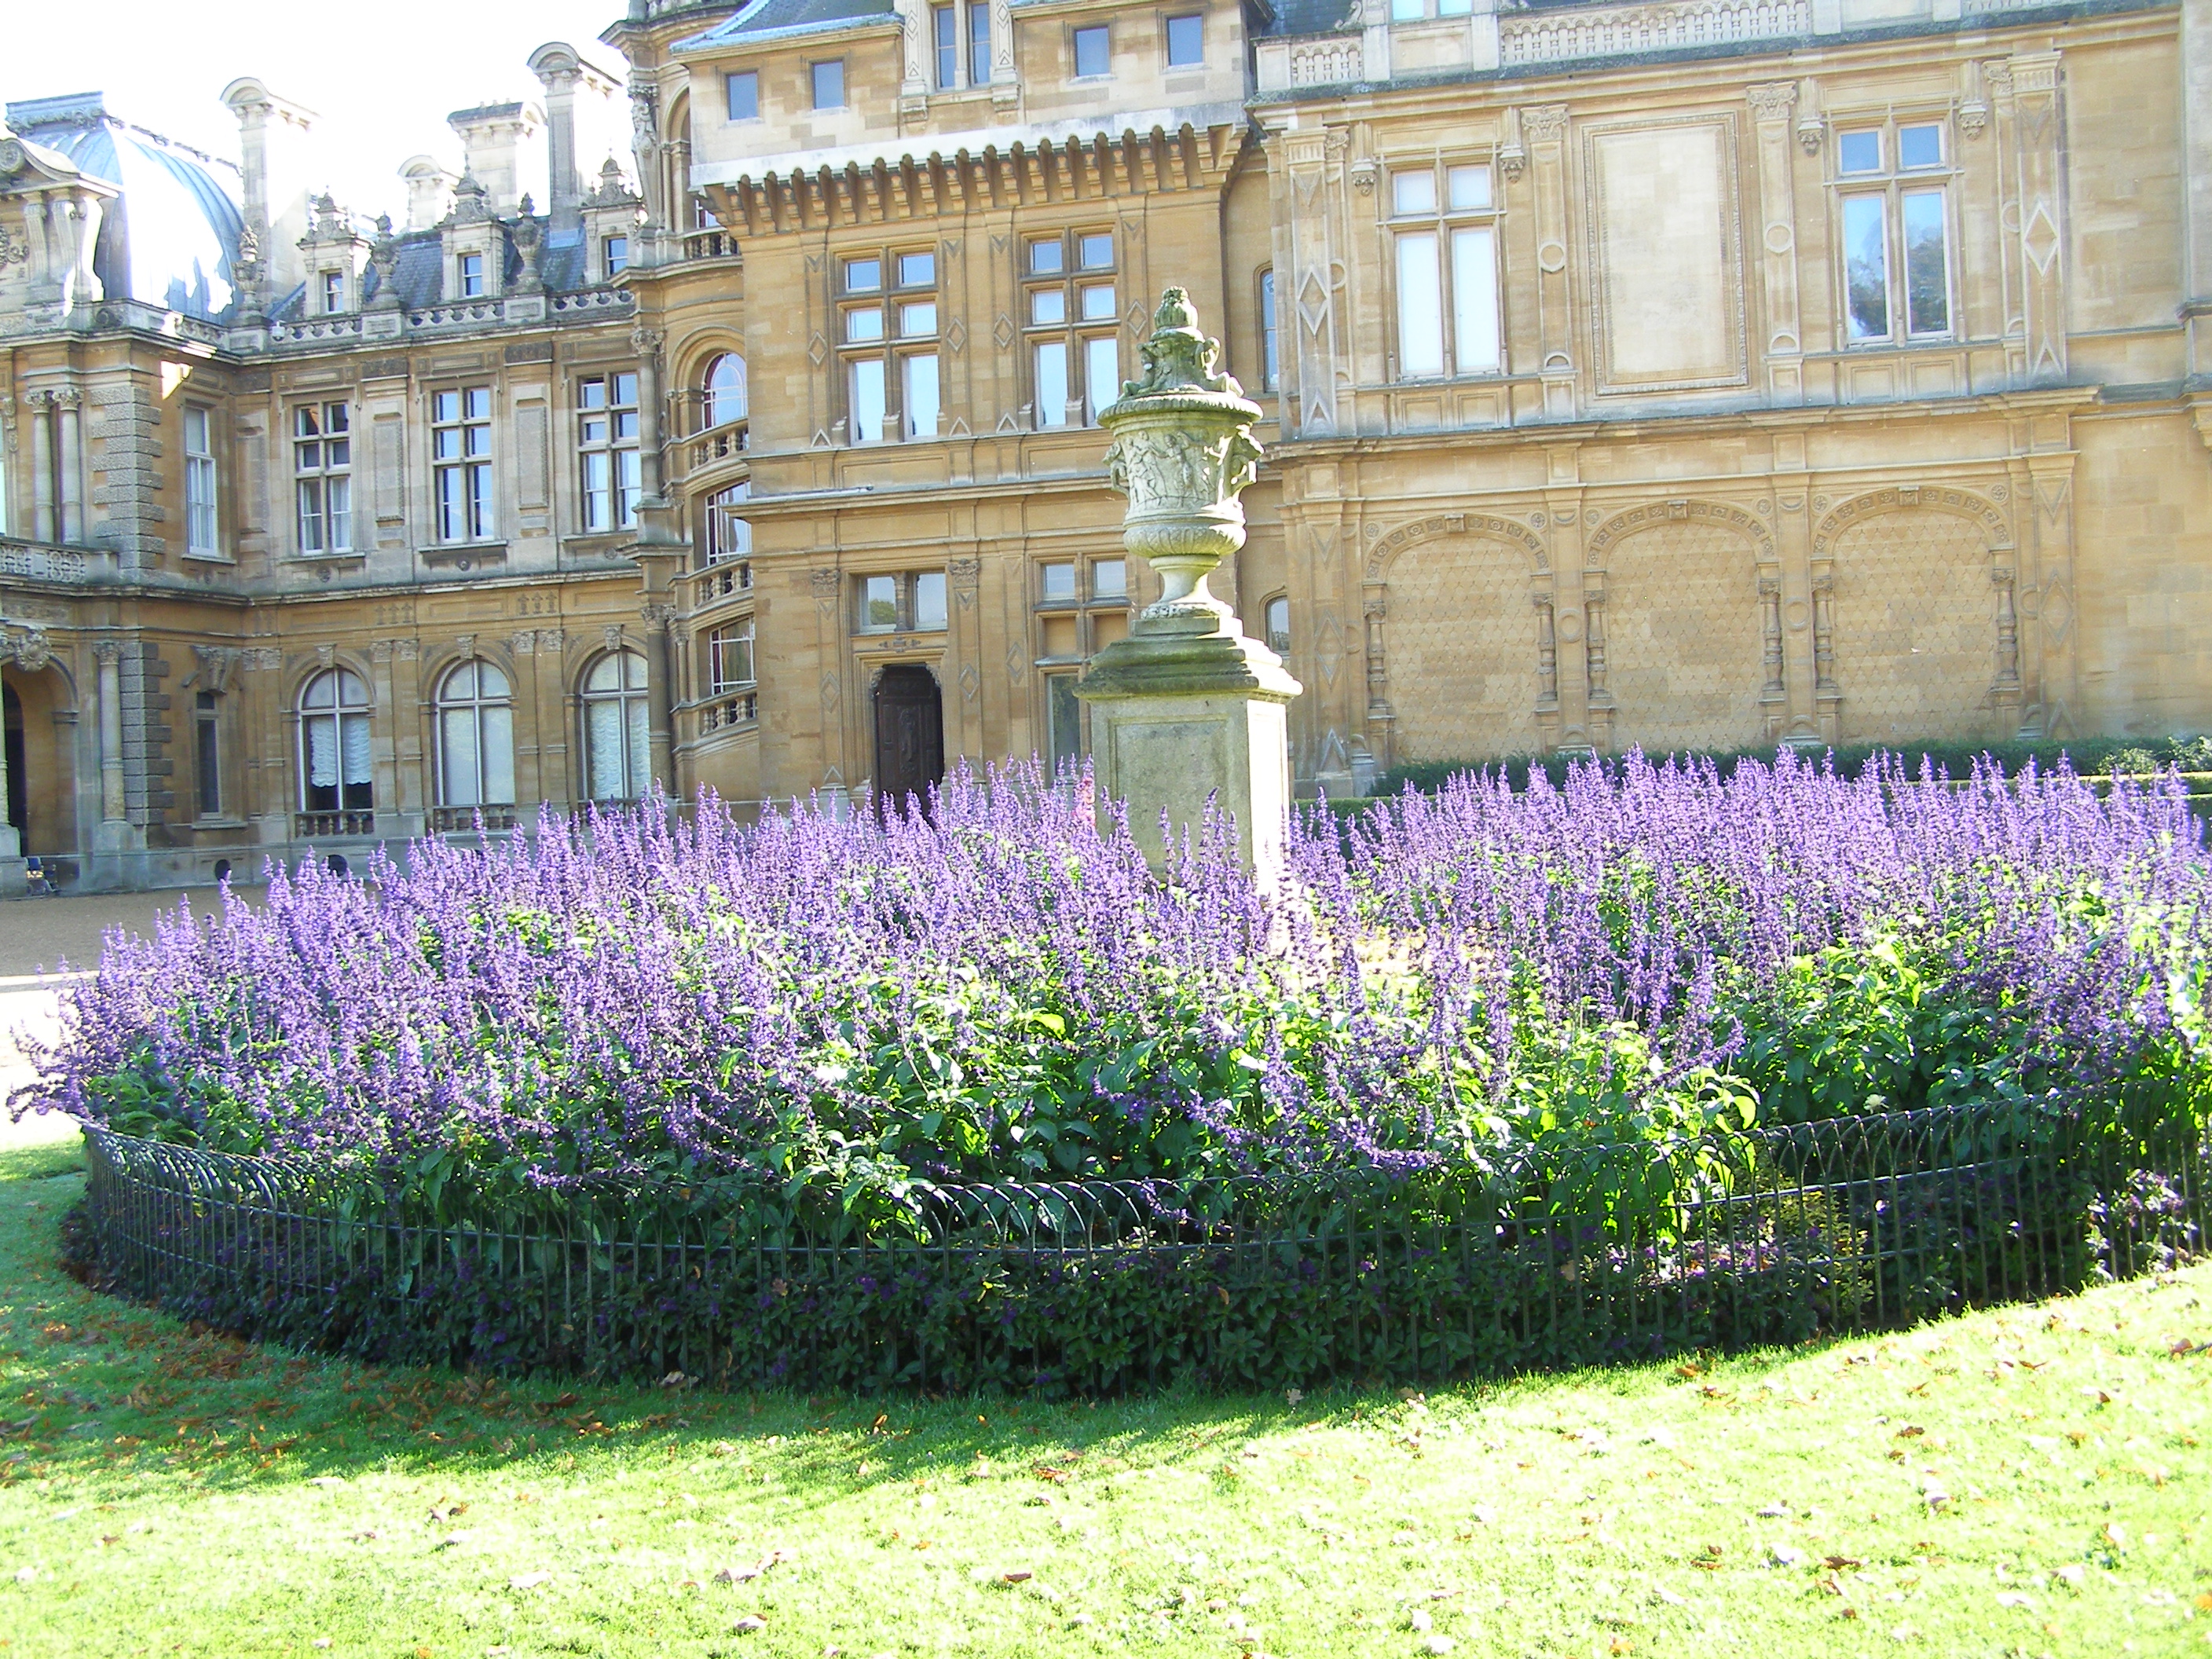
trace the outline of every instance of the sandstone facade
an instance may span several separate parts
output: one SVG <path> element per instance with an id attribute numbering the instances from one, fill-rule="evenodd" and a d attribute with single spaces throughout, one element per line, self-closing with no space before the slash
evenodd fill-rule
<path id="1" fill-rule="evenodd" d="M 1267 418 L 1245 549 L 1213 583 L 1305 688 L 1289 715 L 1298 785 L 1346 793 L 1390 763 L 1542 750 L 2175 732 L 2212 725 L 2204 590 L 2212 544 L 2212 1 L 1986 7 L 1965 0 L 1685 0 L 1498 9 L 1488 0 L 1110 5 L 1094 0 L 763 0 L 739 8 L 640 3 L 604 37 L 622 73 L 557 44 L 532 55 L 538 98 L 457 114 L 462 175 L 415 157 L 406 224 L 378 229 L 298 189 L 313 117 L 252 81 L 234 83 L 243 167 L 191 159 L 217 196 L 203 248 L 157 246 L 131 155 L 159 143 L 68 100 L 11 108 L 0 152 L 0 578 L 11 806 L 27 854 L 75 860 L 87 882 L 160 883 L 388 838 L 527 823 L 537 805 L 712 787 L 734 803 L 909 786 L 945 763 L 1084 750 L 1077 678 L 1153 590 L 1122 558 L 1096 412 L 1119 392 L 1163 287 L 1184 286 Z M 618 157 L 579 150 L 591 115 L 629 125 Z M 534 146 L 550 186 L 543 213 L 516 194 Z"/>

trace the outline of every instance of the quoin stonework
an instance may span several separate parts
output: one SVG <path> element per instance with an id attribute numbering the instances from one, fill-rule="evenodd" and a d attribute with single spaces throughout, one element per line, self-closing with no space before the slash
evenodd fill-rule
<path id="1" fill-rule="evenodd" d="M 416 836 L 526 830 L 538 807 L 713 789 L 734 804 L 918 788 L 957 762 L 1086 751 L 1082 672 L 1158 588 L 1124 552 L 1097 416 L 1133 376 L 1162 289 L 1184 288 L 1262 416 L 1245 544 L 1212 582 L 1305 690 L 1288 711 L 1295 787 L 1355 793 L 1389 765 L 1545 750 L 2169 733 L 2212 726 L 2212 0 L 1989 5 L 1979 0 L 1685 0 L 1498 7 L 1493 1 L 757 0 L 741 8 L 639 0 L 587 50 L 548 43 L 513 67 L 514 100 L 454 113 L 451 154 L 398 158 L 389 218 L 319 196 L 313 88 L 210 87 L 238 118 L 234 154 L 198 155 L 86 94 L 9 104 L 0 139 L 0 680 L 5 689 L 8 841 L 87 886 L 157 885 Z"/>

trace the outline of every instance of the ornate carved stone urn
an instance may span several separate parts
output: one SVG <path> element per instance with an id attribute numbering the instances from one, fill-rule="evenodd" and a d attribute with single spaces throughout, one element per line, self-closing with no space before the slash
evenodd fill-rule
<path id="1" fill-rule="evenodd" d="M 1091 706 L 1095 775 L 1109 794 L 1127 801 L 1132 829 L 1147 846 L 1164 811 L 1172 829 L 1197 832 L 1209 803 L 1236 818 L 1240 853 L 1267 887 L 1279 878 L 1291 795 L 1285 708 L 1303 690 L 1267 647 L 1243 635 L 1236 614 L 1207 590 L 1207 576 L 1246 540 L 1241 496 L 1263 453 L 1249 428 L 1262 413 L 1230 375 L 1215 372 L 1219 343 L 1203 335 L 1184 289 L 1167 289 L 1142 352 L 1145 370 L 1098 418 L 1114 437 L 1105 459 L 1110 486 L 1126 495 L 1124 548 L 1159 572 L 1164 593 L 1139 614 L 1128 636 L 1096 655 L 1076 693 Z"/>

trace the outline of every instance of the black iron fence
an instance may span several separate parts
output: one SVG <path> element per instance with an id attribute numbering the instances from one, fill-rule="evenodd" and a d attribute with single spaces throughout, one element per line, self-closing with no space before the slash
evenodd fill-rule
<path id="1" fill-rule="evenodd" d="M 1673 1143 L 1595 1148 L 1511 1169 L 1384 1176 L 922 1188 L 855 1212 L 830 1195 L 787 1200 L 778 1187 L 711 1200 L 642 1190 L 568 1194 L 532 1213 L 455 1224 L 331 1195 L 309 1170 L 88 1131 L 91 1182 L 76 1247 L 84 1269 L 118 1290 L 228 1330 L 387 1361 L 793 1387 L 1107 1393 L 1188 1382 L 1215 1389 L 1306 1387 L 1336 1378 L 1410 1383 L 1898 1326 L 1968 1306 L 2039 1296 L 2170 1265 L 2201 1248 L 2212 1149 L 2194 1115 L 2160 1111 L 2058 1112 L 1999 1105 L 1856 1117 Z"/>

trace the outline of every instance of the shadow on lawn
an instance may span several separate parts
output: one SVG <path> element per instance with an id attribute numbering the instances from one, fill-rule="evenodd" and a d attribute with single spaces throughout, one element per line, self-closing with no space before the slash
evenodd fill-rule
<path id="1" fill-rule="evenodd" d="M 289 1482 L 365 1472 L 485 1474 L 512 1464 L 541 1476 L 580 1462 L 773 1458 L 786 1480 L 822 1504 L 891 1480 L 965 1473 L 982 1459 L 1000 1471 L 1024 1468 L 1046 1486 L 1103 1469 L 1220 1462 L 1252 1435 L 1330 1419 L 1371 1419 L 1403 1403 L 1385 1389 L 1334 1389 L 1291 1402 L 1172 1394 L 1119 1401 L 1042 1403 L 988 1397 L 930 1400 L 739 1394 L 467 1376 L 437 1369 L 381 1368 L 241 1341 L 85 1288 L 65 1277 L 59 1261 L 59 1224 L 82 1194 L 82 1149 L 67 1145 L 0 1152 L 0 1279 L 15 1298 L 0 1305 L 0 1357 L 7 1357 L 10 1398 L 0 1421 L 0 1488 L 27 1479 L 120 1483 L 142 1468 L 185 1472 L 212 1486 Z"/>

